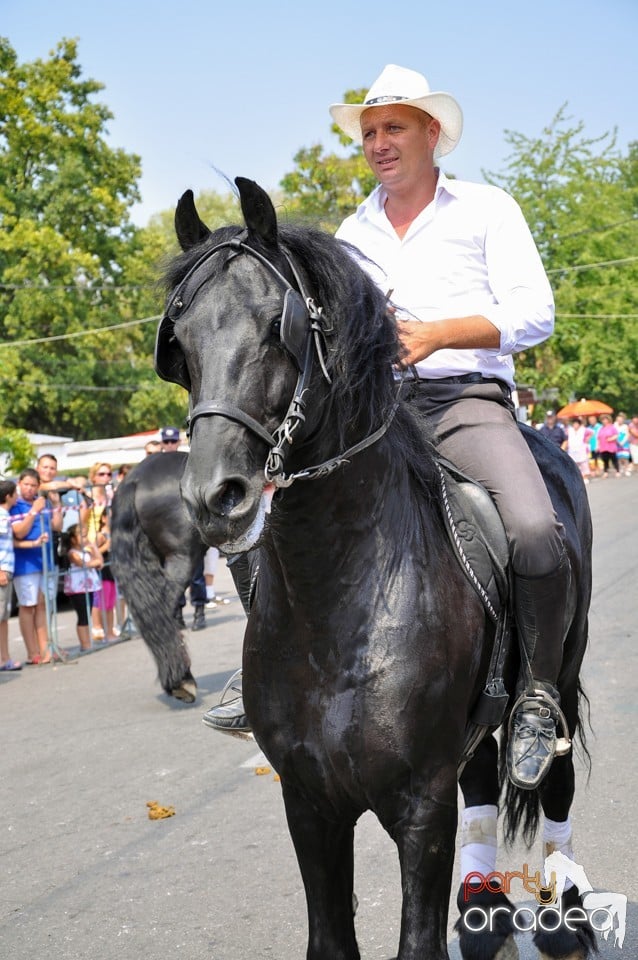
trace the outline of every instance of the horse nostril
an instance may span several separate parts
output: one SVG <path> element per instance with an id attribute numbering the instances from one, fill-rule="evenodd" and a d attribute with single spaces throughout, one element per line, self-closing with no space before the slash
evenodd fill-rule
<path id="1" fill-rule="evenodd" d="M 246 493 L 245 487 L 237 481 L 226 481 L 216 492 L 214 499 L 214 509 L 216 513 L 222 516 L 228 516 L 244 500 Z"/>

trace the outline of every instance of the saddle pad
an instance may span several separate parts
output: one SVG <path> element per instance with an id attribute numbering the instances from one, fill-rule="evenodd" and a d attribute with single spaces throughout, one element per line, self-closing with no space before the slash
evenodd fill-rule
<path id="1" fill-rule="evenodd" d="M 494 620 L 498 619 L 499 611 L 507 596 L 507 567 L 509 559 L 509 548 L 503 524 L 490 494 L 481 485 L 464 475 L 451 463 L 440 458 L 438 462 L 443 498 L 442 506 L 446 529 L 461 567 Z"/>

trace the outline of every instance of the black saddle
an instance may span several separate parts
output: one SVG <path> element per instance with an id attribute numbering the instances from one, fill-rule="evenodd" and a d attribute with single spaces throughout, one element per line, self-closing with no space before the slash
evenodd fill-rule
<path id="1" fill-rule="evenodd" d="M 500 725 L 507 709 L 509 698 L 503 675 L 512 640 L 508 567 L 509 563 L 509 549 L 504 527 L 493 500 L 487 490 L 448 461 L 439 457 L 438 466 L 445 526 L 461 568 L 479 596 L 495 626 L 494 640 L 486 682 L 472 710 L 465 736 L 463 755 L 459 767 L 459 775 L 481 740 L 487 733 Z"/>
<path id="2" fill-rule="evenodd" d="M 485 488 L 467 476 L 447 460 L 439 457 L 438 466 L 442 497 L 442 506 L 446 530 L 463 571 L 482 601 L 492 620 L 498 621 L 501 610 L 507 601 L 509 549 L 504 527 L 493 500 Z"/>

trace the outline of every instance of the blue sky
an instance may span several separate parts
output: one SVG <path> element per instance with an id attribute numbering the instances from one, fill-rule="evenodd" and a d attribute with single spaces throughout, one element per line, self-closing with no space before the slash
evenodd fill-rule
<path id="1" fill-rule="evenodd" d="M 501 0 L 430 2 L 319 0 L 315 2 L 203 0 L 127 0 L 0 0 L 0 33 L 8 38 L 22 61 L 45 57 L 62 37 L 77 37 L 83 74 L 106 85 L 99 98 L 115 115 L 109 126 L 109 142 L 143 158 L 142 203 L 133 209 L 133 220 L 143 225 L 154 212 L 172 207 L 185 188 L 228 190 L 211 167 L 215 166 L 229 176 L 246 175 L 272 190 L 292 167 L 296 150 L 319 142 L 333 150 L 337 142 L 330 133 L 329 104 L 341 101 L 346 88 L 368 87 L 388 62 L 424 72 L 432 89 L 452 92 L 463 106 L 465 125 L 462 142 L 444 165 L 458 177 L 481 180 L 481 169 L 502 170 L 507 152 L 503 134 L 506 128 L 536 137 L 566 101 L 573 120 L 582 120 L 592 138 L 617 126 L 619 147 L 638 139 L 637 0 Z"/>

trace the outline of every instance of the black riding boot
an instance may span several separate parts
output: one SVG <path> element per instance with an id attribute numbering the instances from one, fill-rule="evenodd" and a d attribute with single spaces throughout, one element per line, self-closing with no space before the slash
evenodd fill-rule
<path id="1" fill-rule="evenodd" d="M 206 628 L 205 606 L 202 603 L 194 606 L 194 614 L 191 629 L 193 631 L 201 630 Z"/>
<path id="2" fill-rule="evenodd" d="M 252 731 L 244 709 L 242 690 L 242 669 L 235 672 L 225 686 L 218 704 L 207 711 L 203 718 L 203 722 L 217 731 L 243 738 L 252 738 Z M 227 563 L 245 612 L 248 617 L 254 592 L 259 566 L 259 552 L 255 550 L 231 558 Z"/>
<path id="3" fill-rule="evenodd" d="M 548 576 L 531 579 L 516 576 L 514 580 L 514 607 L 521 653 L 522 673 L 517 699 L 510 715 L 507 760 L 508 773 L 513 785 L 523 789 L 535 789 L 546 775 L 556 754 L 567 753 L 571 746 L 566 722 L 560 707 L 560 698 L 556 684 L 562 661 L 562 650 L 565 631 L 565 613 L 569 593 L 570 573 L 567 561 L 563 559 L 558 567 Z M 561 725 L 562 738 L 557 738 L 557 723 Z"/>

